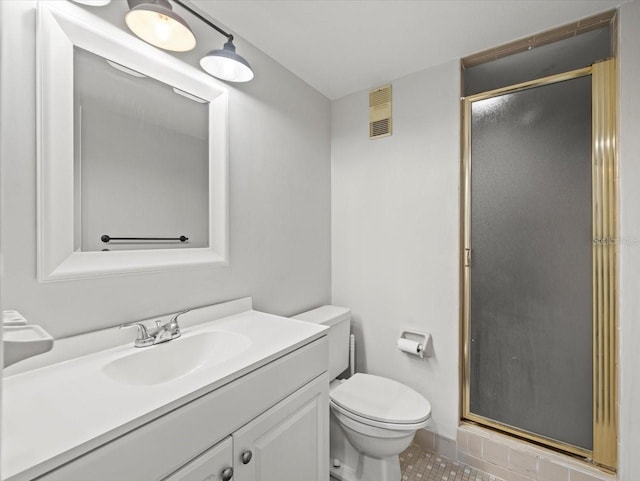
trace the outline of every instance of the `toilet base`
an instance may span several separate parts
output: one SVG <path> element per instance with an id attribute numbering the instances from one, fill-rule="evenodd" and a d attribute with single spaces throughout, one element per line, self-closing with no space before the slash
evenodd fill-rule
<path id="1" fill-rule="evenodd" d="M 340 481 L 401 481 L 401 473 L 399 455 L 377 458 L 364 455 L 356 450 L 347 438 L 332 412 L 330 419 L 330 456 L 331 462 L 330 475 Z M 335 466 L 334 461 L 339 461 L 340 467 Z"/>
<path id="2" fill-rule="evenodd" d="M 339 467 L 330 466 L 330 476 L 340 481 L 369 481 L 373 480 L 380 481 L 401 481 L 401 473 L 398 455 L 383 459 L 378 459 L 360 455 L 359 463 L 355 469 L 347 464 L 343 464 Z"/>

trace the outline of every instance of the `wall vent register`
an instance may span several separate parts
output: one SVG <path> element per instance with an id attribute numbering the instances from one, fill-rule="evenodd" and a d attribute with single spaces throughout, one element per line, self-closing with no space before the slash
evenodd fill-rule
<path id="1" fill-rule="evenodd" d="M 391 111 L 392 99 L 392 94 L 391 85 L 387 85 L 373 90 L 369 92 L 369 135 L 371 139 L 382 137 L 390 136 L 392 132 L 392 115 Z"/>

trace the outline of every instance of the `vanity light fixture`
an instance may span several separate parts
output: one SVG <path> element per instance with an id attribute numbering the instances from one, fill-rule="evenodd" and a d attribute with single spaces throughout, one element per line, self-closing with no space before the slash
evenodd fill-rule
<path id="1" fill-rule="evenodd" d="M 246 82 L 252 80 L 254 76 L 253 71 L 247 61 L 241 56 L 236 53 L 236 49 L 233 43 L 233 37 L 231 34 L 224 45 L 223 49 L 213 50 L 207 53 L 200 61 L 200 65 L 206 72 L 215 77 L 232 82 Z"/>
<path id="2" fill-rule="evenodd" d="M 130 11 L 125 15 L 125 21 L 130 30 L 141 39 L 152 45 L 167 50 L 181 52 L 192 50 L 196 44 L 196 37 L 186 21 L 173 10 L 169 0 L 127 0 Z M 236 53 L 236 48 L 233 42 L 234 36 L 223 30 L 193 8 L 181 0 L 172 0 L 178 5 L 227 38 L 227 40 L 222 49 L 215 49 L 208 52 L 200 61 L 200 65 L 205 72 L 219 79 L 231 82 L 246 82 L 253 79 L 254 73 L 250 65 L 243 57 Z M 107 4 L 111 0 L 72 0 L 81 3 L 98 6 Z"/>
<path id="3" fill-rule="evenodd" d="M 254 76 L 254 72 L 247 61 L 243 57 L 236 53 L 236 49 L 233 43 L 233 36 L 216 25 L 208 19 L 180 0 L 174 0 L 174 2 L 182 7 L 206 24 L 227 38 L 227 40 L 222 49 L 211 50 L 200 60 L 200 64 L 203 70 L 209 74 L 219 79 L 231 82 L 246 82 L 252 80 Z"/>
<path id="4" fill-rule="evenodd" d="M 181 52 L 192 50 L 196 44 L 196 38 L 186 21 L 172 10 L 172 6 L 168 0 L 127 0 L 130 10 L 125 16 L 125 21 L 130 30 L 141 39 L 157 47 L 167 50 Z"/>

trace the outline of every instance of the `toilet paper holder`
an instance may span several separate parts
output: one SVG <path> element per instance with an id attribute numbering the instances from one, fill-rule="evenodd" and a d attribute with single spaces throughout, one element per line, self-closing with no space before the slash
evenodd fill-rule
<path id="1" fill-rule="evenodd" d="M 411 354 L 417 355 L 423 358 L 432 356 L 432 346 L 431 335 L 426 333 L 410 330 L 402 330 L 397 343 L 398 349 Z"/>

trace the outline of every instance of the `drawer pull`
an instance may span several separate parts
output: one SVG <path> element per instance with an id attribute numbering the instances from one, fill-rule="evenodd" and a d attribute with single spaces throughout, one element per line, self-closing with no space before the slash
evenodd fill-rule
<path id="1" fill-rule="evenodd" d="M 241 454 L 241 460 L 243 464 L 247 464 L 251 461 L 252 457 L 252 452 L 249 450 L 245 451 Z"/>
<path id="2" fill-rule="evenodd" d="M 233 475 L 233 468 L 231 467 L 227 467 L 222 471 L 221 478 L 222 481 L 229 481 L 232 479 Z"/>

